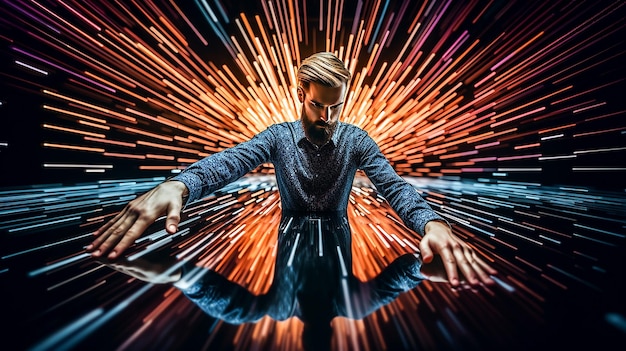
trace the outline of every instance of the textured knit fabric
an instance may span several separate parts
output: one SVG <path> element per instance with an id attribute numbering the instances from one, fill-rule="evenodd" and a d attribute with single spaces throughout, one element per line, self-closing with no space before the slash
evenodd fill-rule
<path id="1" fill-rule="evenodd" d="M 172 179 L 182 181 L 189 190 L 189 202 L 205 197 L 243 176 L 260 165 L 271 162 L 274 166 L 283 210 L 306 212 L 321 212 L 346 211 L 350 193 L 357 170 L 363 171 L 408 227 L 423 235 L 426 222 L 433 220 L 446 221 L 432 210 L 416 190 L 396 173 L 375 142 L 365 131 L 353 125 L 339 122 L 331 140 L 321 148 L 308 141 L 300 121 L 274 124 L 247 141 L 198 161 L 191 165 Z"/>

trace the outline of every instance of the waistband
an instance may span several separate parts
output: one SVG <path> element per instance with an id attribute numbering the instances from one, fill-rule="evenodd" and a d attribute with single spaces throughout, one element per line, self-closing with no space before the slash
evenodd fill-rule
<path id="1" fill-rule="evenodd" d="M 282 209 L 282 219 L 288 218 L 290 217 L 304 219 L 342 219 L 347 217 L 347 210 L 325 211 L 308 211 L 292 210 Z"/>

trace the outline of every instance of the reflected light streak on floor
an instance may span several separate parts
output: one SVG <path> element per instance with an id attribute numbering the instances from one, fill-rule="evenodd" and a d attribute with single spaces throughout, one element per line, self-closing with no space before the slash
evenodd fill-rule
<path id="1" fill-rule="evenodd" d="M 574 315 L 588 333 L 605 333 L 607 338 L 620 337 L 619 293 L 623 287 L 623 255 L 625 244 L 626 198 L 622 193 L 602 192 L 587 188 L 543 187 L 538 184 L 489 180 L 466 181 L 407 178 L 430 204 L 453 225 L 453 229 L 499 271 L 496 287 L 450 289 L 449 284 L 425 282 L 361 321 L 337 317 L 333 322 L 333 345 L 338 349 L 469 349 L 502 346 L 523 348 L 553 342 L 586 341 L 585 335 L 571 335 Z M 259 322 L 236 326 L 217 321 L 203 314 L 176 289 L 166 285 L 150 285 L 121 274 L 91 259 L 82 249 L 91 239 L 91 232 L 118 211 L 130 199 L 161 182 L 163 178 L 126 180 L 67 186 L 36 187 L 2 191 L 0 209 L 2 237 L 0 269 L 4 297 L 2 301 L 15 328 L 38 325 L 28 339 L 15 338 L 14 342 L 22 345 L 79 347 L 95 342 L 108 348 L 141 349 L 167 344 L 172 347 L 292 350 L 300 348 L 301 322 L 294 318 L 279 323 L 266 317 Z M 281 201 L 272 175 L 247 176 L 214 194 L 185 208 L 179 232 L 171 236 L 162 231 L 163 219 L 158 220 L 127 254 L 132 258 L 167 248 L 180 259 L 195 260 L 196 264 L 214 269 L 257 294 L 267 291 L 272 280 Z M 355 180 L 349 206 L 349 216 L 353 234 L 353 273 L 363 281 L 373 277 L 402 253 L 415 252 L 420 236 L 406 228 L 365 177 Z"/>

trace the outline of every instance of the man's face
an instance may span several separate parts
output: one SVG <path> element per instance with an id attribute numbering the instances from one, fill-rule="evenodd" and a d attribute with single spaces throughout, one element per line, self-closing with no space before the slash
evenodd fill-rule
<path id="1" fill-rule="evenodd" d="M 343 107 L 345 92 L 346 88 L 345 84 L 337 88 L 328 87 L 315 83 L 309 83 L 308 87 L 302 88 L 298 95 L 299 99 L 303 104 L 301 117 L 306 137 L 313 143 L 319 146 L 326 144 L 332 136 Z"/>

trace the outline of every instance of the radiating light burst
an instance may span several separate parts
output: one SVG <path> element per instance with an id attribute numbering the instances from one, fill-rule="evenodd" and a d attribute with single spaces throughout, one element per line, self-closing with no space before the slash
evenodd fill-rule
<path id="1" fill-rule="evenodd" d="M 623 156 L 623 105 L 612 91 L 623 89 L 623 76 L 611 76 L 623 56 L 623 48 L 610 40 L 623 30 L 621 2 L 607 2 L 600 9 L 591 2 L 509 2 L 426 2 L 414 5 L 407 1 L 312 2 L 300 4 L 264 1 L 253 5 L 227 5 L 220 2 L 195 1 L 193 5 L 174 2 L 87 3 L 79 2 L 5 1 L 3 26 L 12 30 L 3 38 L 18 74 L 6 71 L 3 75 L 13 83 L 42 95 L 46 132 L 43 148 L 54 150 L 70 150 L 89 155 L 99 163 L 78 165 L 87 170 L 111 173 L 118 159 L 131 159 L 141 171 L 179 171 L 195 160 L 250 138 L 274 122 L 297 120 L 299 111 L 295 91 L 295 70 L 304 55 L 326 49 L 343 58 L 354 75 L 342 119 L 367 129 L 400 173 L 413 176 L 476 175 L 519 177 L 552 174 L 555 167 L 576 178 L 581 172 L 624 173 L 623 164 L 616 164 L 612 155 Z M 72 162 L 70 152 L 44 160 L 45 167 L 65 171 Z M 592 131 L 594 137 L 606 137 L 595 148 L 588 147 Z M 571 145 L 562 150 L 556 143 Z"/>
<path id="2" fill-rule="evenodd" d="M 17 327 L 38 323 L 30 340 L 15 341 L 28 346 L 69 348 L 90 343 L 118 349 L 154 348 L 155 344 L 207 349 L 298 349 L 302 324 L 294 318 L 280 323 L 267 318 L 255 324 L 233 326 L 208 318 L 171 287 L 147 286 L 91 261 L 82 249 L 93 231 L 132 198 L 198 159 L 244 141 L 273 123 L 298 119 L 299 109 L 295 92 L 295 71 L 304 56 L 322 50 L 335 52 L 353 72 L 342 119 L 368 130 L 397 171 L 408 178 L 436 210 L 454 224 L 454 230 L 500 271 L 496 288 L 452 291 L 445 285 L 426 282 L 363 320 L 335 319 L 333 344 L 338 349 L 431 349 L 447 347 L 472 349 L 523 343 L 533 346 L 551 338 L 557 314 L 569 309 L 556 302 L 564 295 L 590 304 L 580 312 L 609 313 L 616 295 L 611 284 L 616 281 L 623 292 L 624 193 L 596 191 L 594 186 L 622 191 L 626 184 L 623 52 L 624 2 L 560 1 L 351 1 L 289 2 L 284 0 L 237 4 L 214 1 L 8 1 L 0 3 L 0 39 L 4 56 L 1 86 L 25 93 L 24 102 L 7 93 L 0 97 L 0 111 L 12 111 L 10 123 L 21 123 L 20 107 L 32 105 L 42 137 L 35 152 L 43 152 L 41 184 L 81 170 L 80 181 L 67 185 L 2 190 L 0 212 L 2 236 L 0 274 L 4 286 L 22 284 L 19 289 L 2 293 L 29 306 L 7 308 Z M 168 237 L 156 223 L 129 255 L 170 249 L 178 256 L 219 271 L 257 294 L 266 291 L 271 283 L 280 207 L 270 165 L 263 165 L 253 177 L 242 180 L 187 208 L 180 233 Z M 367 180 L 356 181 L 348 207 L 353 233 L 353 273 L 360 279 L 370 279 L 400 254 L 413 251 L 420 238 L 405 228 Z M 15 154 L 13 135 L 0 140 L 0 154 Z M 600 296 L 610 302 L 586 301 Z"/>

